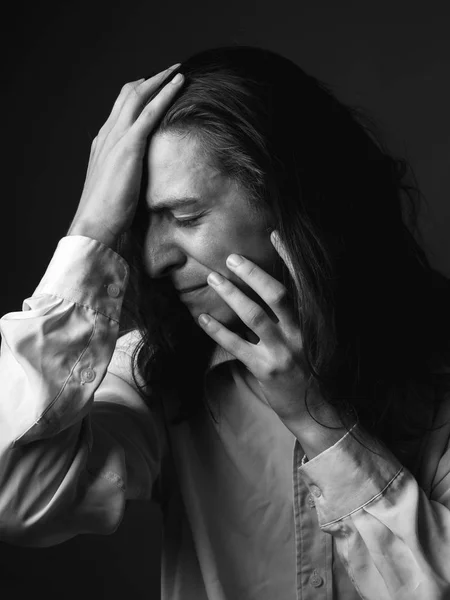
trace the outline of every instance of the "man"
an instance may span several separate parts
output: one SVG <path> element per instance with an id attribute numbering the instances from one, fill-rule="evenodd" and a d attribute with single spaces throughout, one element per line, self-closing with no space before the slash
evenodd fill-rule
<path id="1" fill-rule="evenodd" d="M 419 273 L 419 260 L 406 258 L 406 238 L 399 242 L 399 183 L 389 176 L 391 164 L 350 113 L 317 83 L 284 58 L 258 49 L 236 48 L 203 52 L 182 64 L 185 79 L 167 81 L 180 64 L 150 79 L 125 85 L 93 145 L 83 195 L 67 236 L 62 239 L 36 292 L 24 302 L 24 310 L 1 318 L 2 448 L 1 539 L 22 545 L 54 545 L 81 533 L 112 533 L 120 523 L 127 499 L 152 498 L 162 503 L 164 518 L 162 598 L 224 599 L 357 598 L 444 598 L 449 586 L 449 402 L 442 400 L 436 413 L 424 409 L 427 424 L 443 426 L 429 437 L 419 436 L 408 453 L 383 443 L 367 414 L 389 410 L 389 394 L 370 406 L 363 391 L 374 388 L 376 370 L 386 377 L 408 357 L 405 384 L 423 364 L 423 339 L 414 341 L 428 315 L 415 313 L 416 330 L 390 333 L 398 357 L 385 348 L 385 323 L 393 314 L 400 329 L 402 314 L 395 312 L 412 265 Z M 143 325 L 118 339 L 122 305 L 130 281 L 138 272 L 142 285 L 134 308 Z M 134 232 L 139 250 L 125 259 L 118 251 L 122 238 Z M 175 423 L 178 409 L 184 406 L 191 415 Z M 370 288 L 376 267 L 380 295 Z M 205 408 L 219 408 L 220 419 L 211 418 Z M 147 387 L 139 392 L 135 372 Z M 365 185 L 368 198 L 359 199 Z M 404 414 L 413 406 L 407 398 Z"/>

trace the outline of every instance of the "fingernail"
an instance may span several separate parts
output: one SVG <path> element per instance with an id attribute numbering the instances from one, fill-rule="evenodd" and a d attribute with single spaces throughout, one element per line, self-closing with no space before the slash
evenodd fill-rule
<path id="1" fill-rule="evenodd" d="M 177 67 L 181 66 L 181 63 L 176 63 L 174 64 L 167 69 L 167 71 L 170 70 L 175 69 Z"/>
<path id="2" fill-rule="evenodd" d="M 178 73 L 171 81 L 172 84 L 176 84 L 182 81 L 183 77 L 184 76 L 180 73 Z"/>
<path id="3" fill-rule="evenodd" d="M 201 314 L 198 318 L 198 320 L 200 324 L 205 326 L 206 325 L 210 322 L 210 320 L 209 316 L 205 314 Z"/>
<path id="4" fill-rule="evenodd" d="M 224 280 L 224 278 L 219 274 L 215 272 L 213 272 L 209 274 L 207 278 L 208 282 L 212 284 L 213 285 L 217 285 L 221 284 Z"/>
<path id="5" fill-rule="evenodd" d="M 243 262 L 243 257 L 237 254 L 231 254 L 227 259 L 227 264 L 232 267 L 236 267 Z"/>

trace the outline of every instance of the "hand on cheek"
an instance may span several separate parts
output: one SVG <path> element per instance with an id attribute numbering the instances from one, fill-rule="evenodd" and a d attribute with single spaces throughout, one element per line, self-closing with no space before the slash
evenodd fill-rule
<path id="1" fill-rule="evenodd" d="M 306 410 L 304 400 L 304 392 L 308 377 L 306 372 L 303 351 L 302 335 L 296 324 L 285 286 L 257 265 L 243 256 L 232 254 L 227 259 L 227 267 L 248 286 L 263 301 L 259 303 L 251 299 L 238 287 L 228 279 L 213 271 L 208 277 L 208 283 L 236 314 L 258 341 L 251 343 L 226 327 L 210 315 L 201 314 L 198 320 L 204 331 L 228 352 L 242 362 L 257 379 L 268 402 L 281 419 L 291 419 Z M 272 232 L 270 240 L 293 277 L 295 276 L 285 248 L 276 232 Z M 274 316 L 260 306 L 265 303 Z"/>

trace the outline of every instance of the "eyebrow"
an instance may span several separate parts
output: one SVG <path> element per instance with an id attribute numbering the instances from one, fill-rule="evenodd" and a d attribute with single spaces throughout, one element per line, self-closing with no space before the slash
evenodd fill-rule
<path id="1" fill-rule="evenodd" d="M 183 197 L 179 198 L 168 198 L 160 202 L 153 206 L 149 206 L 147 202 L 146 207 L 149 211 L 156 213 L 164 210 L 177 208 L 195 205 L 200 203 L 202 199 L 198 197 Z"/>

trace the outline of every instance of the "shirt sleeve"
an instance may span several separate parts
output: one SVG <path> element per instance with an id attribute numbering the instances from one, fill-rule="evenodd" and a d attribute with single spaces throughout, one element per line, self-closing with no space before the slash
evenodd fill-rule
<path id="1" fill-rule="evenodd" d="M 386 446 L 355 425 L 351 430 L 370 450 L 365 448 L 348 433 L 335 444 L 297 469 L 314 497 L 320 528 L 335 538 L 336 548 L 352 582 L 361 597 L 367 600 L 442 600 L 450 598 L 450 452 L 447 435 L 446 447 L 433 466 L 434 477 L 429 493 L 424 492 L 410 472 L 397 459 Z M 300 464 L 301 449 L 296 442 L 297 459 Z"/>
<path id="2" fill-rule="evenodd" d="M 58 544 L 80 533 L 110 534 L 120 525 L 127 498 L 149 499 L 160 470 L 164 441 L 157 415 L 150 411 L 134 386 L 131 375 L 131 356 L 125 336 L 117 341 L 123 296 L 128 282 L 129 267 L 122 257 L 100 242 L 84 236 L 67 236 L 60 240 L 46 272 L 32 296 L 23 302 L 22 311 L 8 313 L 0 319 L 1 344 L 0 363 L 0 540 L 18 545 L 43 547 Z"/>

